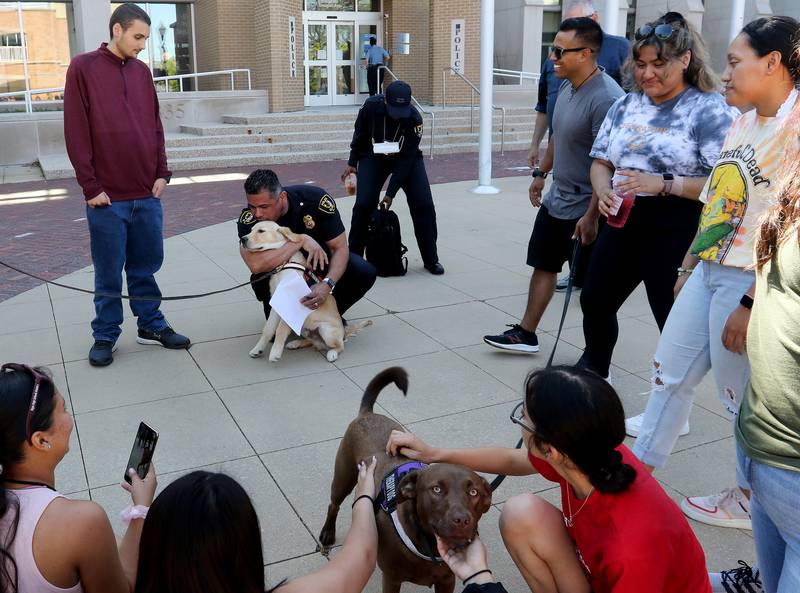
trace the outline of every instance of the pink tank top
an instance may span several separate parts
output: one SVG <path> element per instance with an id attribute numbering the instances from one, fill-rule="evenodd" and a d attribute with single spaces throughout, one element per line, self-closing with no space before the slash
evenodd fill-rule
<path id="1" fill-rule="evenodd" d="M 57 587 L 46 580 L 37 567 L 33 554 L 32 543 L 34 532 L 41 516 L 47 507 L 56 498 L 63 496 L 59 493 L 43 487 L 34 487 L 7 491 L 7 496 L 15 496 L 19 501 L 19 517 L 16 535 L 10 551 L 16 563 L 19 587 L 18 593 L 83 593 L 83 588 L 80 582 L 69 588 L 63 588 Z M 0 522 L 0 528 L 5 529 L 6 519 Z"/>

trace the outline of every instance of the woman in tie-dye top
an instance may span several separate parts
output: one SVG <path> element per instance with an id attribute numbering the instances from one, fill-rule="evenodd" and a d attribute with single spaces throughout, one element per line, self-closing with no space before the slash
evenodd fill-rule
<path id="1" fill-rule="evenodd" d="M 673 303 L 673 288 L 680 263 L 695 234 L 702 205 L 698 197 L 719 154 L 727 129 L 738 114 L 718 92 L 719 83 L 710 68 L 704 43 L 692 26 L 678 13 L 670 12 L 653 23 L 645 25 L 637 31 L 631 58 L 625 68 L 633 91 L 617 100 L 608 112 L 589 154 L 595 159 L 591 167 L 591 181 L 600 212 L 608 217 L 616 192 L 637 196 L 624 228 L 613 228 L 607 225 L 601 230 L 595 245 L 581 296 L 586 348 L 578 364 L 607 378 L 619 330 L 616 313 L 639 284 L 644 283 L 650 307 L 659 329 L 663 329 Z"/>
<path id="2" fill-rule="evenodd" d="M 800 25 L 793 18 L 780 16 L 759 19 L 747 24 L 728 49 L 728 65 L 722 78 L 728 104 L 739 107 L 755 106 L 736 120 L 727 133 L 723 148 L 699 199 L 705 203 L 696 236 L 684 259 L 675 289 L 679 294 L 666 323 L 655 354 L 651 394 L 645 414 L 627 420 L 628 433 L 638 437 L 633 452 L 650 467 L 664 467 L 680 433 L 688 433 L 688 422 L 696 384 L 712 369 L 725 413 L 732 418 L 738 411 L 750 374 L 745 344 L 754 291 L 754 241 L 759 228 L 759 218 L 775 200 L 777 183 L 776 175 L 792 125 L 787 124 L 798 96 L 795 86 L 800 76 L 793 52 L 793 40 L 800 30 Z M 749 505 L 743 477 L 738 475 L 739 487 L 724 489 L 720 495 L 687 498 L 681 507 L 689 517 L 714 525 L 750 529 Z"/>

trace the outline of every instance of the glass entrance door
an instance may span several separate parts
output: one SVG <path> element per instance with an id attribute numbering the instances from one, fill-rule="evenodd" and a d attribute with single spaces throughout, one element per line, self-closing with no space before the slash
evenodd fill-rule
<path id="1" fill-rule="evenodd" d="M 357 49 L 355 35 L 355 22 L 318 22 L 310 21 L 305 27 L 306 53 L 306 104 L 310 106 L 356 104 L 358 92 L 356 82 Z"/>

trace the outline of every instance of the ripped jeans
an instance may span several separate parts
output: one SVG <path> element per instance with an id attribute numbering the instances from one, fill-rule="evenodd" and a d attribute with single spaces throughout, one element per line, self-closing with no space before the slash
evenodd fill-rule
<path id="1" fill-rule="evenodd" d="M 709 371 L 713 371 L 719 397 L 725 411 L 731 419 L 735 418 L 750 374 L 749 362 L 746 354 L 737 354 L 726 349 L 722 342 L 722 334 L 729 315 L 738 307 L 741 297 L 749 290 L 755 279 L 754 272 L 704 261 L 699 263 L 685 284 L 673 306 L 659 340 L 655 355 L 650 395 L 639 434 L 633 449 L 637 457 L 646 464 L 659 468 L 664 466 L 677 441 L 680 430 L 688 420 L 694 398 L 694 390 Z M 737 475 L 739 486 L 744 485 L 741 477 Z"/>

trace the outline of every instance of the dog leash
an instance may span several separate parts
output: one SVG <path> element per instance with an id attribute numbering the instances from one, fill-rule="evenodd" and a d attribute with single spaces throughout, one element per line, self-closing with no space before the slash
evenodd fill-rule
<path id="1" fill-rule="evenodd" d="M 175 301 L 196 299 L 232 291 L 261 281 L 287 268 L 301 270 L 319 283 L 318 277 L 309 269 L 293 262 L 288 262 L 272 271 L 263 273 L 248 281 L 231 287 L 207 292 L 175 296 L 133 296 L 120 293 L 114 293 L 90 290 L 53 281 L 18 268 L 0 259 L 0 265 L 29 277 L 51 285 L 78 292 L 108 298 L 117 298 L 132 301 Z"/>
<path id="2" fill-rule="evenodd" d="M 575 243 L 570 265 L 570 270 L 565 295 L 564 304 L 556 338 L 547 361 L 545 368 L 551 367 L 553 361 L 568 311 L 570 300 L 572 294 L 577 265 L 579 260 L 581 242 L 579 238 Z M 490 484 L 490 488 L 493 493 L 497 489 L 507 476 L 498 474 Z M 519 450 L 522 446 L 523 440 L 521 437 L 514 448 Z"/>

